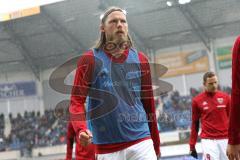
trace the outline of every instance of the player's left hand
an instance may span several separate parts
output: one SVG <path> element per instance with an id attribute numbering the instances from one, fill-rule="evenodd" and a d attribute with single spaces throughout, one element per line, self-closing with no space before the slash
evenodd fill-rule
<path id="1" fill-rule="evenodd" d="M 196 159 L 198 159 L 198 155 L 196 149 L 192 149 L 194 150 L 190 150 L 190 155 Z"/>

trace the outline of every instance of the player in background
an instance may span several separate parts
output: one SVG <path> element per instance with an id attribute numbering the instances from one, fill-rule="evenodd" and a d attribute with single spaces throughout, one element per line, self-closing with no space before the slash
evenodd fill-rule
<path id="1" fill-rule="evenodd" d="M 230 100 L 230 96 L 218 90 L 218 78 L 214 72 L 208 72 L 204 74 L 203 79 L 204 91 L 192 99 L 192 118 L 191 133 L 189 142 L 190 148 L 190 155 L 197 159 L 197 152 L 195 146 L 197 140 L 199 128 L 201 127 L 201 135 L 200 133 L 202 147 L 203 151 L 203 160 L 227 160 L 226 150 L 228 137 L 228 126 L 229 118 Z"/>

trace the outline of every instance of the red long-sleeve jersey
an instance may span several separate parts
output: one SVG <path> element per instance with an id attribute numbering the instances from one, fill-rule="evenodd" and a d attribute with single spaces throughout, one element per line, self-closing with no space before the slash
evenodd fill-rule
<path id="1" fill-rule="evenodd" d="M 69 110 L 72 116 L 77 118 L 77 115 L 85 113 L 84 105 L 88 91 L 92 78 L 92 74 L 94 71 L 94 56 L 92 51 L 88 51 L 81 56 L 78 62 L 74 83 L 74 86 L 81 86 L 81 90 L 73 88 L 71 99 L 71 105 Z M 141 51 L 139 54 L 140 66 L 142 74 L 141 81 L 141 97 L 151 97 L 149 98 L 142 98 L 141 100 L 143 104 L 146 114 L 152 119 L 148 123 L 152 140 L 153 138 L 155 152 L 158 156 L 160 153 L 160 143 L 159 132 L 157 128 L 157 123 L 156 118 L 153 118 L 154 114 L 156 117 L 153 95 L 151 78 L 150 67 L 147 59 Z M 132 142 L 126 142 L 114 144 L 106 144 L 96 145 L 96 153 L 109 153 L 121 150 L 151 137 L 145 137 L 147 138 L 137 140 Z M 110 59 L 114 62 L 119 63 L 123 63 L 126 59 L 128 55 L 128 50 L 126 50 L 122 56 L 118 57 L 114 57 L 110 54 L 106 53 Z M 83 129 L 87 127 L 76 121 L 72 121 L 75 131 L 79 133 Z M 143 92 L 143 90 L 147 90 L 147 92 Z M 81 119 L 85 119 L 84 115 Z M 80 94 L 82 96 L 75 96 Z"/>
<path id="2" fill-rule="evenodd" d="M 240 117 L 239 119 L 240 113 L 240 36 L 236 39 L 232 52 L 232 92 L 231 96 L 232 100 L 230 113 L 229 132 L 229 144 L 234 145 L 240 144 Z"/>
<path id="3" fill-rule="evenodd" d="M 230 96 L 220 91 L 216 91 L 215 93 L 204 92 L 193 98 L 192 103 L 192 122 L 190 139 L 189 143 L 190 147 L 191 150 L 195 148 L 196 141 L 197 141 L 198 134 L 199 120 L 200 122 L 202 131 L 201 132 L 200 137 L 202 138 L 213 139 L 223 139 L 228 138 L 228 128 L 230 104 L 231 103 Z"/>
<path id="4" fill-rule="evenodd" d="M 75 160 L 95 160 L 95 149 L 93 144 L 91 144 L 86 147 L 81 146 L 81 145 L 77 136 L 75 132 L 71 122 L 68 123 L 67 136 L 67 147 L 66 160 L 72 160 L 72 154 L 74 141 L 76 142 L 75 153 Z"/>

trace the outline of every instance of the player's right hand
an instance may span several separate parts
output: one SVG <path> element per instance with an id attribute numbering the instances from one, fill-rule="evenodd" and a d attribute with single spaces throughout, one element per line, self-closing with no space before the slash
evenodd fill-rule
<path id="1" fill-rule="evenodd" d="M 230 160 L 240 160 L 240 145 L 232 145 L 228 144 L 227 149 L 227 155 L 229 159 Z"/>
<path id="2" fill-rule="evenodd" d="M 80 144 L 83 146 L 85 146 L 89 145 L 92 141 L 92 137 L 93 137 L 91 132 L 88 130 L 87 130 L 80 132 L 79 135 Z"/>
<path id="3" fill-rule="evenodd" d="M 198 155 L 196 149 L 192 150 L 190 150 L 190 155 L 195 158 L 198 159 Z"/>

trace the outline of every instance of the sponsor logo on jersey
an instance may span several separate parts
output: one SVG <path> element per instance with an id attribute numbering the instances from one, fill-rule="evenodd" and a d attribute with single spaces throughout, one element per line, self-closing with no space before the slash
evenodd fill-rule
<path id="1" fill-rule="evenodd" d="M 204 109 L 202 110 L 208 110 L 210 108 L 207 106 L 202 108 Z"/>
<path id="2" fill-rule="evenodd" d="M 218 105 L 217 108 L 225 108 L 227 106 L 225 105 Z"/>

